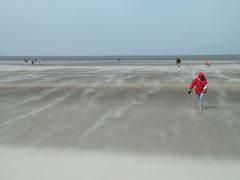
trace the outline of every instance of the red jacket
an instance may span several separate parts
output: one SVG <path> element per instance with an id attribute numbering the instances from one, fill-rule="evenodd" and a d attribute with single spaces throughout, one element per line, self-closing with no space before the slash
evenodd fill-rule
<path id="1" fill-rule="evenodd" d="M 195 85 L 196 87 L 195 89 L 196 93 L 197 94 L 206 93 L 208 85 L 207 79 L 204 77 L 201 79 L 198 77 L 194 79 L 193 80 L 191 84 L 190 84 L 189 88 L 191 91 L 194 87 Z"/>

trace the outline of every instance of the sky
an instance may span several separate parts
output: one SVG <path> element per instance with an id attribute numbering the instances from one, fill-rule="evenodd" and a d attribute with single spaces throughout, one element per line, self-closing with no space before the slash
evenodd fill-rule
<path id="1" fill-rule="evenodd" d="M 239 10 L 240 4 L 240 0 L 0 0 L 0 56 L 23 56 L 27 55 L 58 56 L 78 56 L 113 55 L 186 55 L 219 54 L 240 54 L 240 15 Z"/>

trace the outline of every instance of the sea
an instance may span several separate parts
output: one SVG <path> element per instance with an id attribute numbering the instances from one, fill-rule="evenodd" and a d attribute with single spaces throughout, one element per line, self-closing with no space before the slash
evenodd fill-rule
<path id="1" fill-rule="evenodd" d="M 81 61 L 90 60 L 88 61 L 94 60 L 92 61 L 101 60 L 107 60 L 111 61 L 118 60 L 174 60 L 178 57 L 183 60 L 207 60 L 205 59 L 214 60 L 240 60 L 240 55 L 129 55 L 131 56 L 123 55 L 116 55 L 112 56 L 108 55 L 110 56 L 0 56 L 0 62 L 1 60 L 8 61 L 15 61 L 27 59 L 25 60 L 31 60 L 35 59 L 39 60 L 56 61 L 67 61 L 65 60 L 74 61 Z"/>

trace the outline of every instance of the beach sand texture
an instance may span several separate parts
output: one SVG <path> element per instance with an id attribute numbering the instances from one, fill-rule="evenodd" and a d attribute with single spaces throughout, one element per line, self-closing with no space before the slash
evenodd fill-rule
<path id="1" fill-rule="evenodd" d="M 179 68 L 173 62 L 143 61 L 99 62 L 89 62 L 59 63 L 55 62 L 42 65 L 35 65 L 16 63 L 1 63 L 0 68 L 0 179 L 16 180 L 45 179 L 80 179 L 89 180 L 102 179 L 106 180 L 177 179 L 234 179 L 239 180 L 240 174 L 240 61 L 234 61 L 229 64 L 225 61 L 214 63 L 209 67 L 199 63 L 194 63 L 190 61 Z M 189 84 L 199 71 L 205 72 L 209 82 L 209 86 L 203 111 L 197 110 L 195 93 L 187 94 Z"/>

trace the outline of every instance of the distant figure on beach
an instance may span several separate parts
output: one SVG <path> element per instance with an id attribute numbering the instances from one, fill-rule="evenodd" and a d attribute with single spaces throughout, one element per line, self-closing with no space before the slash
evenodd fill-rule
<path id="1" fill-rule="evenodd" d="M 34 65 L 34 61 L 32 59 L 31 63 L 32 61 L 32 65 Z"/>
<path id="2" fill-rule="evenodd" d="M 189 87 L 189 89 L 188 93 L 189 95 L 194 87 L 195 87 L 195 91 L 197 96 L 197 101 L 199 109 L 201 110 L 203 106 L 203 101 L 207 91 L 208 86 L 208 82 L 203 72 L 199 72 L 198 75 L 198 77 L 193 79 Z"/>
<path id="3" fill-rule="evenodd" d="M 180 58 L 177 58 L 176 60 L 176 64 L 179 68 L 180 66 L 181 61 Z"/>
<path id="4" fill-rule="evenodd" d="M 205 62 L 205 66 L 206 65 L 210 67 L 211 63 L 210 60 L 206 60 Z"/>

